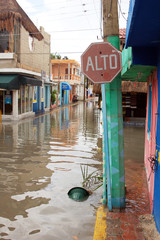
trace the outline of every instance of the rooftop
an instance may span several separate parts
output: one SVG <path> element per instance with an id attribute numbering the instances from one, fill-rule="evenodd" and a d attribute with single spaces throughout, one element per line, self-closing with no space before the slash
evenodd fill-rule
<path id="1" fill-rule="evenodd" d="M 13 22 L 15 19 L 20 21 L 25 29 L 28 31 L 31 36 L 33 36 L 39 40 L 43 40 L 43 36 L 31 20 L 28 16 L 20 6 L 17 2 L 16 0 L 0 0 L 0 30 L 2 30 L 4 29 L 12 31 L 13 29 Z"/>

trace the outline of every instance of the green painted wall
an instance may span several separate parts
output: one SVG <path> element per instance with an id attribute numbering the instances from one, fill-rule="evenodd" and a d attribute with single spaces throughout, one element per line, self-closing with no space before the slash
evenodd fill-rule
<path id="1" fill-rule="evenodd" d="M 126 49 L 123 49 L 122 54 L 122 70 L 121 74 L 123 82 L 124 81 L 133 81 L 146 82 L 148 77 L 149 77 L 152 71 L 154 70 L 155 66 L 136 65 L 133 65 L 132 62 L 132 48 L 130 47 Z"/>

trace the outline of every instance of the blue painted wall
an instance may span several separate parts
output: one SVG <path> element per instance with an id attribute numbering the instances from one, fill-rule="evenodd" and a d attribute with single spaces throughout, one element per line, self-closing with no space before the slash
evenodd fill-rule
<path id="1" fill-rule="evenodd" d="M 39 109 L 39 87 L 37 87 L 37 101 L 33 103 L 33 112 L 37 112 Z"/>
<path id="2" fill-rule="evenodd" d="M 127 23 L 126 32 L 126 47 L 128 47 L 127 41 L 128 43 L 129 40 L 129 36 L 130 38 L 129 33 L 130 35 L 130 30 L 132 23 L 133 9 L 134 11 L 135 0 L 130 0 L 129 10 L 128 15 Z"/>
<path id="3" fill-rule="evenodd" d="M 132 64 L 137 65 L 155 66 L 157 65 L 157 47 L 154 47 L 143 46 L 139 47 L 132 47 Z"/>
<path id="4" fill-rule="evenodd" d="M 39 103 L 40 101 L 40 92 L 39 94 L 40 89 L 41 88 L 37 87 L 37 102 L 34 102 L 33 105 L 33 112 L 38 112 L 40 109 Z M 44 109 L 44 102 L 41 101 L 40 105 L 41 103 L 41 110 L 43 113 Z"/>
<path id="5" fill-rule="evenodd" d="M 62 84 L 61 82 L 60 89 L 60 99 L 61 105 L 69 104 L 69 90 L 62 90 Z M 62 100 L 62 92 L 63 94 L 63 103 Z"/>
<path id="6" fill-rule="evenodd" d="M 50 85 L 45 85 L 45 92 L 44 99 L 45 103 L 44 101 L 44 106 L 45 108 L 49 108 L 50 106 Z"/>
<path id="7" fill-rule="evenodd" d="M 64 93 L 64 104 L 68 104 L 69 102 L 69 90 L 65 90 Z"/>
<path id="8" fill-rule="evenodd" d="M 126 38 L 126 47 L 133 46 L 131 47 L 138 46 L 156 46 L 159 44 L 160 34 L 159 36 L 160 22 L 159 20 L 160 16 L 159 14 L 160 10 L 160 1 L 156 0 L 131 0 L 130 3 L 128 19 L 127 23 Z"/>
<path id="9" fill-rule="evenodd" d="M 153 209 L 153 213 L 155 220 L 156 226 L 160 234 L 160 114 L 158 114 L 157 117 L 157 124 L 156 141 L 156 145 L 158 164 L 158 168 L 155 172 L 155 176 L 154 191 Z M 158 70 L 157 76 L 158 78 L 158 108 L 157 112 L 160 113 L 160 50 L 159 52 L 158 67 L 157 71 Z"/>
<path id="10" fill-rule="evenodd" d="M 41 110 L 43 113 L 44 109 L 44 102 L 41 102 Z"/>
<path id="11" fill-rule="evenodd" d="M 33 103 L 33 112 L 36 112 L 37 110 L 37 103 Z"/>

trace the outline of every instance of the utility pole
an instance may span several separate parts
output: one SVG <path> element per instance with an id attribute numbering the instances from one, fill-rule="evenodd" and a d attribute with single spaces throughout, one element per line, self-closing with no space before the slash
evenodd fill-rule
<path id="1" fill-rule="evenodd" d="M 105 83 L 105 92 L 107 115 L 108 137 L 109 153 L 111 182 L 111 186 L 112 206 L 118 208 L 125 207 L 125 182 L 124 159 L 124 149 L 123 128 L 123 124 L 122 101 L 121 78 L 121 73 L 110 83 Z M 118 13 L 117 0 L 103 0 L 103 31 L 104 41 L 108 41 L 113 45 L 119 50 L 120 49 L 119 40 L 119 34 Z"/>

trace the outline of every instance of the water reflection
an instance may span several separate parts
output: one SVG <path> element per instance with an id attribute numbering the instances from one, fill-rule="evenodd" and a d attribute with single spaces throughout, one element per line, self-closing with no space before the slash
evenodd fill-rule
<path id="1" fill-rule="evenodd" d="M 94 103 L 82 103 L 78 105 L 59 110 L 43 116 L 13 124 L 4 124 L 0 133 L 0 189 L 1 193 L 0 204 L 0 235 L 12 239 L 57 239 L 62 239 L 69 240 L 76 235 L 81 239 L 85 240 L 92 239 L 96 212 L 96 208 L 100 203 L 101 190 L 100 189 L 93 193 L 85 203 L 75 203 L 68 197 L 67 192 L 73 187 L 82 185 L 82 177 L 80 167 L 81 164 L 89 166 L 89 171 L 92 172 L 98 169 L 102 169 L 101 158 L 98 151 L 97 142 L 97 138 L 101 138 L 101 120 L 100 111 L 94 107 Z"/>
<path id="2" fill-rule="evenodd" d="M 46 152 L 43 148 L 43 141 L 46 134 L 49 129 L 45 129 L 45 124 L 48 126 L 49 116 L 45 116 L 45 117 L 31 121 L 26 121 L 18 124 L 16 123 L 12 125 L 4 125 L 0 134 L 0 190 L 1 194 L 0 203 L 0 216 L 7 218 L 13 221 L 17 215 L 22 215 L 27 218 L 27 209 L 49 202 L 50 198 L 46 198 L 41 196 L 37 197 L 29 196 L 29 194 L 25 196 L 26 192 L 38 191 L 45 188 L 50 182 L 50 178 L 52 174 L 52 171 L 46 167 L 49 161 L 48 156 Z M 24 195 L 20 201 L 15 196 L 20 194 Z M 48 148 L 49 151 L 49 145 Z"/>

